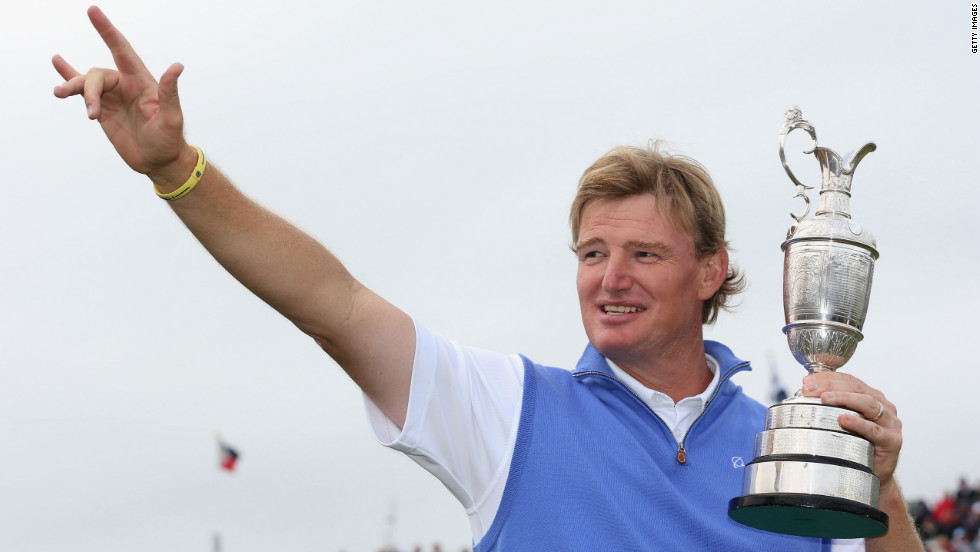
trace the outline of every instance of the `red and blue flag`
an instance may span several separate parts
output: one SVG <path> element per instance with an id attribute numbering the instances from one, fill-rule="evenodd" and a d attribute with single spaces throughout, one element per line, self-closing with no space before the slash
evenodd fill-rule
<path id="1" fill-rule="evenodd" d="M 219 440 L 218 442 L 219 450 L 219 459 L 220 467 L 228 471 L 233 471 L 240 455 L 235 449 L 223 441 Z"/>

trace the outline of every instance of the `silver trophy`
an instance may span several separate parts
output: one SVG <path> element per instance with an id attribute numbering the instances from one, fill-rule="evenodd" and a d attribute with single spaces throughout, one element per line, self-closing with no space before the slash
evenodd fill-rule
<path id="1" fill-rule="evenodd" d="M 851 182 L 856 165 L 877 146 L 869 141 L 845 161 L 835 151 L 817 145 L 816 131 L 795 105 L 789 108 L 779 134 L 779 159 L 807 207 L 802 215 L 790 215 L 796 220 L 781 247 L 784 252 L 784 308 L 786 325 L 783 329 L 793 356 L 810 372 L 835 371 L 848 361 L 863 337 L 861 333 L 868 308 L 874 264 L 878 256 L 874 236 L 851 218 L 849 207 Z M 729 517 L 742 524 L 778 533 L 827 538 L 852 538 L 877 536 L 887 531 L 888 515 L 878 509 L 879 479 L 872 472 L 873 445 L 866 440 L 842 429 L 837 422 L 838 416 L 851 410 L 822 405 L 819 399 L 797 395 L 769 408 L 765 430 L 756 435 L 754 460 L 745 467 L 743 495 L 729 501 Z M 809 132 L 813 145 L 803 153 L 814 155 L 819 162 L 822 176 L 819 205 L 814 217 L 806 218 L 811 208 L 806 187 L 795 176 L 787 164 L 784 149 L 786 135 L 798 128 Z"/>

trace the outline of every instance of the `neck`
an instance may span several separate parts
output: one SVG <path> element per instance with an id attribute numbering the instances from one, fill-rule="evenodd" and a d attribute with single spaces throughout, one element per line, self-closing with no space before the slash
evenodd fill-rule
<path id="1" fill-rule="evenodd" d="M 646 387 L 668 395 L 675 403 L 685 398 L 700 394 L 707 388 L 714 375 L 708 367 L 705 356 L 703 340 L 699 337 L 697 343 L 679 347 L 674 347 L 651 356 L 645 356 L 640 363 L 634 359 L 609 357 L 618 366 Z"/>

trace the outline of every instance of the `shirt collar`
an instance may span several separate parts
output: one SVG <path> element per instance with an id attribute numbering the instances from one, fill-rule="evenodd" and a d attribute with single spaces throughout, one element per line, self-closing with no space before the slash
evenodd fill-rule
<path id="1" fill-rule="evenodd" d="M 612 361 L 606 358 L 607 363 L 614 375 L 624 383 L 646 403 L 660 403 L 674 405 L 673 400 L 667 395 L 661 392 L 647 387 L 626 372 Z M 705 390 L 698 394 L 684 399 L 679 402 L 684 402 L 690 399 L 699 403 L 699 411 L 703 410 L 719 383 L 720 373 L 718 362 L 710 355 L 705 354 L 706 363 L 713 376 Z"/>

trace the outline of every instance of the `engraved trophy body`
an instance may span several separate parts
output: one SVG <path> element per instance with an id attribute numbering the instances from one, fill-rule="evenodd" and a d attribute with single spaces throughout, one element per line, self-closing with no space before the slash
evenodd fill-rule
<path id="1" fill-rule="evenodd" d="M 817 146 L 816 131 L 795 106 L 791 106 L 779 134 L 781 163 L 807 205 L 803 215 L 790 215 L 796 220 L 781 247 L 784 252 L 784 331 L 793 356 L 810 372 L 835 371 L 848 361 L 863 337 L 862 330 L 869 302 L 874 263 L 878 256 L 875 238 L 850 216 L 851 179 L 858 162 L 877 147 L 870 141 L 844 161 L 835 151 Z M 729 501 L 729 516 L 740 523 L 773 532 L 823 538 L 850 538 L 878 536 L 888 530 L 888 515 L 878 509 L 879 481 L 872 471 L 873 446 L 867 440 L 843 430 L 837 422 L 838 416 L 851 410 L 822 405 L 818 398 L 810 398 L 797 395 L 769 408 L 765 429 L 755 437 L 755 459 L 745 467 L 743 495 Z M 820 164 L 822 180 L 819 205 L 814 217 L 806 218 L 811 208 L 805 187 L 789 168 L 784 153 L 785 137 L 798 127 L 810 133 L 812 147 L 803 153 L 815 155 Z"/>

